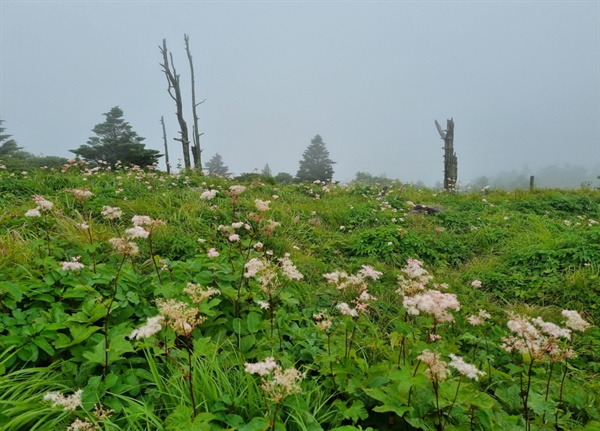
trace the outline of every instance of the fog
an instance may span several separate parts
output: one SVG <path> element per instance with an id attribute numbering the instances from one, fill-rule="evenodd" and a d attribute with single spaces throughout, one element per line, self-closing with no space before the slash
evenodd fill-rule
<path id="1" fill-rule="evenodd" d="M 273 172 L 296 173 L 302 153 L 316 134 L 321 135 L 334 161 L 335 179 L 348 182 L 359 171 L 431 185 L 443 180 L 443 144 L 433 122 L 454 118 L 459 182 L 467 183 L 507 173 L 540 178 L 549 167 L 586 173 L 584 181 L 594 181 L 600 170 L 600 2 L 575 1 L 421 1 L 238 2 L 162 1 L 0 1 L 0 117 L 7 132 L 30 153 L 73 157 L 69 150 L 84 144 L 112 106 L 121 106 L 125 118 L 145 141 L 148 148 L 163 150 L 160 116 L 164 114 L 173 164 L 181 157 L 174 101 L 168 96 L 158 47 L 165 37 L 184 86 L 184 102 L 190 109 L 189 70 L 182 36 L 188 33 L 195 66 L 197 99 L 205 101 L 199 108 L 202 155 L 204 163 L 218 152 L 233 173 L 254 172 L 268 163 Z M 191 125 L 191 112 L 185 120 Z"/>

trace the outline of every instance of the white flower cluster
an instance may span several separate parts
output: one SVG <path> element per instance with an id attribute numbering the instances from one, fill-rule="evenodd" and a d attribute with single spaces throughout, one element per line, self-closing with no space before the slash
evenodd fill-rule
<path id="1" fill-rule="evenodd" d="M 245 363 L 245 371 L 251 374 L 259 375 L 261 379 L 261 388 L 268 394 L 271 399 L 277 403 L 281 402 L 284 398 L 290 395 L 296 394 L 301 392 L 300 382 L 305 378 L 306 374 L 299 371 L 293 367 L 283 370 L 276 362 L 273 357 L 267 357 L 264 361 L 255 363 Z"/>
<path id="2" fill-rule="evenodd" d="M 574 353 L 571 349 L 558 341 L 561 339 L 570 340 L 572 331 L 550 322 L 546 322 L 540 317 L 532 319 L 524 316 L 517 315 L 513 315 L 507 323 L 508 328 L 515 334 L 511 336 L 503 338 L 502 348 L 509 352 L 517 351 L 523 354 L 529 354 L 533 360 L 549 358 L 553 361 L 558 361 L 563 359 L 572 357 Z"/>
<path id="3" fill-rule="evenodd" d="M 85 265 L 80 262 L 79 261 L 81 257 L 82 256 L 72 257 L 72 261 L 69 261 L 61 262 L 62 270 L 67 271 L 73 271 L 81 269 L 85 267 Z"/>
<path id="4" fill-rule="evenodd" d="M 49 211 L 52 209 L 54 204 L 46 199 L 40 195 L 33 195 L 33 199 L 37 206 L 35 209 L 31 209 L 27 211 L 24 215 L 26 217 L 41 217 L 41 213 Z"/>
<path id="5" fill-rule="evenodd" d="M 59 392 L 49 392 L 44 395 L 43 400 L 51 402 L 53 407 L 63 406 L 64 410 L 68 410 L 73 411 L 82 406 L 82 396 L 83 390 L 79 389 L 69 396 L 65 396 Z"/>
<path id="6" fill-rule="evenodd" d="M 132 331 L 132 332 L 129 336 L 130 339 L 134 339 L 138 340 L 142 338 L 147 338 L 159 332 L 162 328 L 161 324 L 164 320 L 164 316 L 159 315 L 152 317 L 148 318 L 146 324 Z"/>

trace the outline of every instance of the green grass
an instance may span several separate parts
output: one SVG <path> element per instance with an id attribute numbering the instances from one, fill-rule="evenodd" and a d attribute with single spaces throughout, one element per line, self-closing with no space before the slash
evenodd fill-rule
<path id="1" fill-rule="evenodd" d="M 592 325 L 600 322 L 600 207 L 600 192 L 591 190 L 492 191 L 485 194 L 451 194 L 392 183 L 382 198 L 380 187 L 360 185 L 322 187 L 312 184 L 282 186 L 255 181 L 237 198 L 228 194 L 229 180 L 136 171 L 87 173 L 34 171 L 24 176 L 0 171 L 0 200 L 5 210 L 0 216 L 0 352 L 6 352 L 0 359 L 0 429 L 65 430 L 75 417 L 93 420 L 93 404 L 101 404 L 115 411 L 97 426 L 107 430 L 265 429 L 313 430 L 330 429 L 394 429 L 389 424 L 406 429 L 458 429 L 459 423 L 473 419 L 472 429 L 488 429 L 492 419 L 498 429 L 526 429 L 520 385 L 528 367 L 527 358 L 509 354 L 501 348 L 510 311 L 562 324 L 561 309 L 577 309 Z M 578 356 L 569 360 L 569 380 L 559 401 L 564 360 L 552 367 L 541 359 L 532 366 L 530 429 L 583 429 L 599 420 L 600 403 L 594 396 L 600 389 L 597 327 L 573 338 Z M 436 283 L 447 283 L 461 301 L 453 324 L 438 323 L 426 315 L 409 316 L 396 291 L 407 258 L 421 259 Z M 220 295 L 197 307 L 206 320 L 186 336 L 165 327 L 157 336 L 135 342 L 127 336 L 157 312 L 156 299 L 190 300 L 183 291 L 189 281 L 222 290 Z M 452 417 L 440 425 L 436 401 L 418 354 L 433 348 L 446 358 L 457 353 L 489 374 L 479 382 L 461 381 L 462 392 L 482 398 L 470 411 L 466 394 L 450 409 L 459 378 L 455 374 L 440 386 L 443 399 L 439 408 Z M 300 394 L 266 402 L 274 419 L 271 426 L 260 379 L 243 371 L 245 362 L 260 362 L 271 355 L 283 368 L 296 367 L 307 374 Z M 357 319 L 341 315 L 336 307 L 342 299 L 352 304 L 353 296 L 328 284 L 323 275 L 337 270 L 355 274 L 366 264 L 383 273 L 378 281 L 368 281 L 369 293 L 378 298 Z M 272 297 L 256 279 L 244 277 L 245 265 L 253 256 L 275 265 L 288 252 L 304 279 L 288 282 L 279 269 Z M 141 252 L 132 258 L 116 253 L 107 241 L 130 228 L 133 215 L 146 215 L 165 223 L 152 229 L 151 240 L 135 239 Z M 72 392 L 84 389 L 83 408 L 71 414 L 41 401 L 48 391 Z M 31 197 L 39 193 L 56 205 L 43 219 L 22 216 L 36 206 Z M 466 318 L 482 309 L 489 310 L 493 320 L 485 328 L 471 327 Z M 329 333 L 317 329 L 313 316 L 325 308 L 334 321 Z M 412 214 L 409 202 L 442 207 L 436 215 Z M 100 214 L 104 205 L 121 207 L 124 215 L 114 224 Z M 86 267 L 74 273 L 60 270 L 61 263 L 79 255 Z M 82 204 L 67 189 L 88 188 L 94 195 Z M 227 231 L 235 221 L 249 226 L 235 229 L 241 241 L 231 243 Z M 270 209 L 260 214 L 253 200 L 271 200 Z M 212 201 L 199 198 L 206 189 L 220 190 Z M 77 224 L 85 221 L 91 225 L 92 240 Z M 259 306 L 260 301 L 271 303 L 273 314 Z M 211 247 L 219 251 L 219 257 L 206 256 Z M 269 219 L 281 224 L 268 232 Z M 103 345 L 109 340 L 108 365 Z M 480 288 L 471 287 L 473 279 L 483 282 Z M 432 333 L 442 338 L 434 343 L 428 338 Z"/>

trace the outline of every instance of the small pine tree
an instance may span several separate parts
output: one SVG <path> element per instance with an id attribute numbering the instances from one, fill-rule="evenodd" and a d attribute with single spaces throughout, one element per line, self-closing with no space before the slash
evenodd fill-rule
<path id="1" fill-rule="evenodd" d="M 273 177 L 272 171 L 270 168 L 268 162 L 264 167 L 261 172 L 262 175 L 266 177 Z"/>
<path id="2" fill-rule="evenodd" d="M 4 134 L 5 128 L 1 124 L 5 121 L 0 118 L 0 158 L 13 155 L 22 151 L 22 147 L 19 147 L 14 139 L 10 139 L 12 135 Z"/>
<path id="3" fill-rule="evenodd" d="M 320 135 L 316 135 L 311 141 L 311 143 L 303 153 L 303 160 L 300 161 L 300 166 L 296 176 L 296 181 L 308 181 L 312 182 L 317 180 L 329 182 L 332 178 L 334 173 L 332 165 L 335 163 L 329 157 L 329 153 Z"/>
<path id="4" fill-rule="evenodd" d="M 228 177 L 232 174 L 229 171 L 228 173 L 229 167 L 225 166 L 221 155 L 217 153 L 205 164 L 205 168 L 208 172 L 209 177 L 210 176 Z"/>
<path id="5" fill-rule="evenodd" d="M 87 144 L 81 145 L 78 149 L 68 150 L 85 160 L 95 163 L 102 161 L 106 162 L 114 168 L 118 161 L 125 166 L 132 164 L 143 167 L 151 165 L 157 162 L 158 158 L 163 156 L 157 150 L 145 149 L 145 144 L 142 142 L 145 138 L 139 136 L 123 118 L 123 111 L 117 106 L 112 108 L 108 113 L 103 114 L 106 118 L 105 122 L 96 125 L 92 130 L 97 136 L 89 138 Z"/>

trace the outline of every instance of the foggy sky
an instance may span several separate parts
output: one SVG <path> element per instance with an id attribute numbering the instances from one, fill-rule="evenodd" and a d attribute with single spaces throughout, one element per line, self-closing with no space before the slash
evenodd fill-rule
<path id="1" fill-rule="evenodd" d="M 197 100 L 207 99 L 199 108 L 202 154 L 204 163 L 218 152 L 233 173 L 252 172 L 268 163 L 273 173 L 288 172 L 295 176 L 303 152 L 317 133 L 321 135 L 334 161 L 334 179 L 349 181 L 357 171 L 430 184 L 443 180 L 443 144 L 433 122 L 454 118 L 459 181 L 504 170 L 533 169 L 559 164 L 582 165 L 597 173 L 600 162 L 600 1 L 362 1 L 294 2 L 290 1 L 212 2 L 188 1 L 0 1 L 0 118 L 17 143 L 31 153 L 74 157 L 68 150 L 84 144 L 112 106 L 121 106 L 125 119 L 145 140 L 147 147 L 163 151 L 160 117 L 165 116 L 172 164 L 182 157 L 179 143 L 173 140 L 178 131 L 174 103 L 167 93 L 158 46 L 166 38 L 184 87 L 184 103 L 190 106 L 189 71 L 182 35 L 188 33 L 195 66 Z M 186 119 L 191 130 L 192 117 L 189 112 Z"/>

